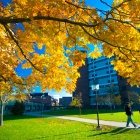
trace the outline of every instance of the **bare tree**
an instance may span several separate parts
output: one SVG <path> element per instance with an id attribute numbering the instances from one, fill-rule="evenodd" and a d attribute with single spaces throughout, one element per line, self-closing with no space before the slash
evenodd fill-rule
<path id="1" fill-rule="evenodd" d="M 128 91 L 128 97 L 130 102 L 133 103 L 140 104 L 140 95 L 136 92 L 132 91 Z"/>
<path id="2" fill-rule="evenodd" d="M 121 105 L 121 98 L 120 94 L 118 96 L 117 94 L 114 98 L 114 101 L 115 105 Z"/>
<path id="3" fill-rule="evenodd" d="M 116 87 L 112 84 L 111 83 L 107 89 L 106 90 L 105 101 L 110 107 L 112 113 L 112 106 L 113 106 L 115 110 L 115 94 L 119 93 L 118 92 L 118 88 Z"/>

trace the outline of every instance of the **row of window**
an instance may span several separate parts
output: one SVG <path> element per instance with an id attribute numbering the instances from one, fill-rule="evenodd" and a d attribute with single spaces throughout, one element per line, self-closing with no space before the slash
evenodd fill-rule
<path id="1" fill-rule="evenodd" d="M 92 74 L 92 77 L 97 76 L 97 74 Z"/>
<path id="2" fill-rule="evenodd" d="M 110 65 L 111 63 L 110 62 L 106 62 L 105 65 Z M 99 63 L 99 61 L 95 62 L 93 63 Z M 93 61 L 93 60 L 92 59 L 92 61 Z M 103 62 L 103 61 L 102 60 L 102 62 Z"/>
<path id="3" fill-rule="evenodd" d="M 110 70 L 110 73 L 113 73 L 113 70 Z M 109 71 L 107 71 L 107 74 L 109 74 Z"/>
<path id="4" fill-rule="evenodd" d="M 109 85 L 103 85 L 99 86 L 99 90 L 101 88 L 109 87 Z M 122 86 L 124 87 L 121 87 L 121 91 L 126 91 L 127 90 L 126 86 Z M 89 89 L 92 89 L 90 86 Z"/>
<path id="5" fill-rule="evenodd" d="M 110 83 L 114 82 L 114 79 L 110 80 L 108 80 L 108 83 Z"/>
<path id="6" fill-rule="evenodd" d="M 91 66 L 91 68 L 90 69 L 94 69 L 94 68 L 97 68 L 97 66 Z M 98 67 L 98 68 L 101 68 L 102 69 L 102 67 L 107 67 L 105 65 L 101 67 Z M 111 68 L 113 65 L 110 65 Z M 104 69 L 104 68 L 103 68 Z"/>
<path id="7" fill-rule="evenodd" d="M 110 84 L 106 85 L 99 85 L 99 88 L 106 88 L 110 86 Z M 115 87 L 119 85 L 116 84 L 113 84 Z M 122 87 L 122 88 L 124 91 L 126 87 Z M 90 86 L 89 89 L 92 89 Z"/>
<path id="8" fill-rule="evenodd" d="M 92 77 L 97 76 L 97 74 L 92 74 Z M 113 73 L 113 70 L 110 70 L 110 73 Z M 109 71 L 105 72 L 108 74 L 109 74 Z"/>

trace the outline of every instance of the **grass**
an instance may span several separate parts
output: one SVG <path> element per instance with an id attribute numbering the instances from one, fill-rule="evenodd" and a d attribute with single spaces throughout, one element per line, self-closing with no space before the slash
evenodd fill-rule
<path id="1" fill-rule="evenodd" d="M 52 111 L 44 114 L 56 115 L 63 116 L 63 115 L 66 116 L 70 116 L 84 118 L 96 119 L 97 118 L 96 111 L 93 111 L 93 109 L 89 109 L 82 111 L 82 113 L 83 114 L 79 115 L 79 110 L 77 109 L 69 109 L 65 110 L 60 110 Z M 100 120 L 108 120 L 113 121 L 126 122 L 127 117 L 124 111 L 113 111 L 113 113 L 109 111 L 107 112 L 104 110 L 99 110 L 99 116 Z M 132 117 L 134 121 L 134 122 L 139 123 L 140 123 L 140 113 L 138 111 L 134 111 L 134 115 Z"/>
<path id="2" fill-rule="evenodd" d="M 0 140 L 94 140 L 105 140 L 103 139 L 112 140 L 126 140 L 124 139 L 130 140 L 139 139 L 140 135 L 139 129 L 134 129 L 118 128 L 106 126 L 102 126 L 102 131 L 96 131 L 96 125 L 91 124 L 87 123 L 78 122 L 53 118 L 41 118 L 25 116 L 4 116 L 4 124 L 0 129 Z"/>

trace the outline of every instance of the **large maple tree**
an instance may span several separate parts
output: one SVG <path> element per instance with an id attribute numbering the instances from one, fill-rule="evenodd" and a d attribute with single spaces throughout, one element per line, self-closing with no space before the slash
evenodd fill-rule
<path id="1" fill-rule="evenodd" d="M 127 79 L 130 84 L 140 86 L 140 72 L 139 74 L 140 66 L 140 33 L 138 29 L 140 28 L 140 0 L 114 0 L 113 4 L 109 5 L 102 0 L 99 0 L 111 9 L 107 11 L 91 7 L 86 5 L 84 0 L 13 0 L 12 3 L 5 7 L 4 8 L 1 2 L 0 7 L 0 78 L 0 97 L 2 98 L 5 92 L 3 92 L 8 86 L 10 90 L 15 85 L 24 85 L 24 80 L 15 73 L 14 69 L 24 60 L 27 62 L 23 65 L 23 68 L 32 68 L 32 74 L 25 79 L 32 86 L 38 81 L 43 91 L 54 88 L 56 90 L 60 90 L 65 87 L 68 92 L 71 92 L 75 90 L 77 78 L 79 77 L 78 69 L 84 62 L 89 50 L 88 44 L 94 44 L 94 51 L 87 55 L 91 57 L 96 58 L 102 55 L 110 57 L 115 55 L 115 60 L 111 62 L 120 75 Z M 34 46 L 35 41 L 40 49 L 44 46 L 46 47 L 44 54 L 40 55 L 35 51 Z M 98 47 L 98 44 L 102 44 L 102 53 Z"/>

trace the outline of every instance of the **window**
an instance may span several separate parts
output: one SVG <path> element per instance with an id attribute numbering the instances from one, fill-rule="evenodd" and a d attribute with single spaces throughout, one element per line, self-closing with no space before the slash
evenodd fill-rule
<path id="1" fill-rule="evenodd" d="M 97 74 L 94 75 L 97 76 Z"/>
<path id="2" fill-rule="evenodd" d="M 92 74 L 92 77 L 94 77 L 94 74 Z"/>
<path id="3" fill-rule="evenodd" d="M 109 65 L 110 63 L 111 62 L 106 62 L 106 65 Z"/>
<path id="4" fill-rule="evenodd" d="M 97 91 L 93 91 L 93 94 L 96 94 Z"/>
<path id="5" fill-rule="evenodd" d="M 110 73 L 113 73 L 113 70 L 110 70 Z"/>
<path id="6" fill-rule="evenodd" d="M 110 80 L 108 80 L 108 83 L 110 83 Z"/>
<path id="7" fill-rule="evenodd" d="M 109 71 L 107 71 L 107 74 L 109 74 Z"/>
<path id="8" fill-rule="evenodd" d="M 90 68 L 93 69 L 93 66 Z"/>
<path id="9" fill-rule="evenodd" d="M 96 66 L 93 67 L 96 68 Z"/>
<path id="10" fill-rule="evenodd" d="M 73 92 L 73 97 L 77 96 L 76 95 L 76 92 Z"/>
<path id="11" fill-rule="evenodd" d="M 114 79 L 110 80 L 113 82 L 114 82 Z"/>

